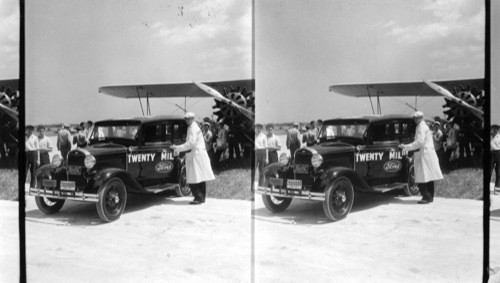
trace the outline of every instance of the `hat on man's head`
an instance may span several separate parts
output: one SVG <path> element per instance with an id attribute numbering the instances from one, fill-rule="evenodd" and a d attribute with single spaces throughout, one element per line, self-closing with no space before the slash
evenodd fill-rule
<path id="1" fill-rule="evenodd" d="M 297 122 L 293 122 L 293 126 L 299 127 L 299 123 Z"/>
<path id="2" fill-rule="evenodd" d="M 417 111 L 413 113 L 412 117 L 415 118 L 423 118 L 424 116 L 423 112 L 419 111 Z"/>
<path id="3" fill-rule="evenodd" d="M 184 119 L 193 119 L 195 118 L 195 114 L 192 112 L 186 112 L 184 115 Z"/>
<path id="4" fill-rule="evenodd" d="M 26 129 L 30 130 L 34 130 L 34 126 L 32 125 L 28 125 L 27 124 Z"/>
<path id="5" fill-rule="evenodd" d="M 71 128 L 69 127 L 71 126 L 67 123 L 63 123 L 63 127 L 67 129 Z"/>

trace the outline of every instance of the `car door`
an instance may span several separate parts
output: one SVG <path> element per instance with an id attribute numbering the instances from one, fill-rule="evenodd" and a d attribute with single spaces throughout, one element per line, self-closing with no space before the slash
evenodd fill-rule
<path id="1" fill-rule="evenodd" d="M 369 185 L 376 186 L 395 183 L 403 181 L 405 174 L 402 150 L 397 147 L 401 141 L 401 130 L 402 125 L 399 120 L 391 120 L 374 123 L 370 128 L 367 146 L 357 154 L 356 158 L 357 162 L 361 162 L 365 164 L 366 168 L 365 179 Z"/>
<path id="2" fill-rule="evenodd" d="M 172 124 L 167 121 L 153 123 L 144 125 L 141 130 L 141 137 L 140 146 L 135 150 L 129 153 L 128 157 L 129 167 L 134 166 L 135 165 L 138 169 L 138 181 L 143 187 L 158 186 L 167 183 L 172 175 L 177 175 L 175 171 L 175 159 L 173 150 L 169 148 L 172 144 L 172 138 L 168 134 Z"/>

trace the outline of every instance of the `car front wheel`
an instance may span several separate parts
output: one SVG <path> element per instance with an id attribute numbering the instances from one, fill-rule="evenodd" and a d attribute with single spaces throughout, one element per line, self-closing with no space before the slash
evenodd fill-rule
<path id="1" fill-rule="evenodd" d="M 36 204 L 40 211 L 41 211 L 47 214 L 53 214 L 58 212 L 63 206 L 65 202 L 65 200 L 63 199 L 59 199 L 35 196 L 35 200 Z"/>
<path id="2" fill-rule="evenodd" d="M 264 204 L 267 209 L 274 213 L 281 212 L 287 209 L 291 203 L 292 202 L 292 198 L 277 197 L 269 195 L 262 195 L 262 199 Z"/>
<path id="3" fill-rule="evenodd" d="M 105 222 L 110 222 L 115 220 L 119 218 L 123 212 L 125 208 L 127 199 L 127 195 L 126 188 L 124 184 L 121 179 L 117 178 L 112 178 L 99 188 L 98 195 L 98 201 L 96 204 L 97 211 L 101 219 Z"/>
<path id="4" fill-rule="evenodd" d="M 350 211 L 352 207 L 354 199 L 354 192 L 353 187 L 351 181 L 347 177 L 341 176 L 333 181 L 327 188 L 325 194 L 325 200 L 323 203 L 323 208 L 326 215 L 329 219 L 335 221 L 340 220 L 346 217 Z"/>

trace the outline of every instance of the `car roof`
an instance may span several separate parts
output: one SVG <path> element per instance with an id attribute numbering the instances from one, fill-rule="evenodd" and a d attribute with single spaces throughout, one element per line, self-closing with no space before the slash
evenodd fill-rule
<path id="1" fill-rule="evenodd" d="M 402 120 L 411 120 L 412 118 L 410 115 L 406 114 L 387 114 L 383 115 L 368 115 L 356 117 L 348 117 L 340 118 L 325 120 L 324 123 L 326 123 L 341 120 L 366 120 L 366 121 L 371 123 L 380 121 L 395 120 L 401 119 Z"/>
<path id="2" fill-rule="evenodd" d="M 153 123 L 168 120 L 172 121 L 172 120 L 176 121 L 180 120 L 184 121 L 183 116 L 177 115 L 161 115 L 157 116 L 146 116 L 133 118 L 117 119 L 112 119 L 102 120 L 95 123 L 103 123 L 124 122 L 135 122 L 143 124 L 148 123 Z"/>

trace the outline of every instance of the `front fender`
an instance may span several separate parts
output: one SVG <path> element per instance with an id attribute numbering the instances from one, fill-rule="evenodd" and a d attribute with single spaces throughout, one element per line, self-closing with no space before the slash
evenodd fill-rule
<path id="1" fill-rule="evenodd" d="M 113 178 L 116 177 L 120 178 L 126 186 L 128 192 L 145 192 L 141 185 L 133 178 L 132 178 L 128 172 L 122 169 L 116 168 L 108 168 L 98 172 L 94 178 L 94 188 L 98 190 L 101 187 L 108 181 Z"/>
<path id="2" fill-rule="evenodd" d="M 343 176 L 347 177 L 352 183 L 355 189 L 359 191 L 368 191 L 366 192 L 372 191 L 371 187 L 360 177 L 356 171 L 350 168 L 344 167 L 334 167 L 329 169 L 325 172 L 321 182 L 321 186 L 325 186 L 329 184 L 334 181 L 337 177 Z"/>
<path id="3" fill-rule="evenodd" d="M 66 167 L 62 166 L 56 166 L 52 164 L 47 164 L 40 167 L 36 170 L 36 177 L 37 181 L 36 185 L 37 189 L 42 187 L 42 179 L 46 179 L 67 180 L 67 172 Z"/>
<path id="4" fill-rule="evenodd" d="M 281 171 L 284 166 L 279 162 L 275 162 L 268 165 L 264 168 L 264 172 L 265 176 L 275 176 L 280 171 Z"/>

